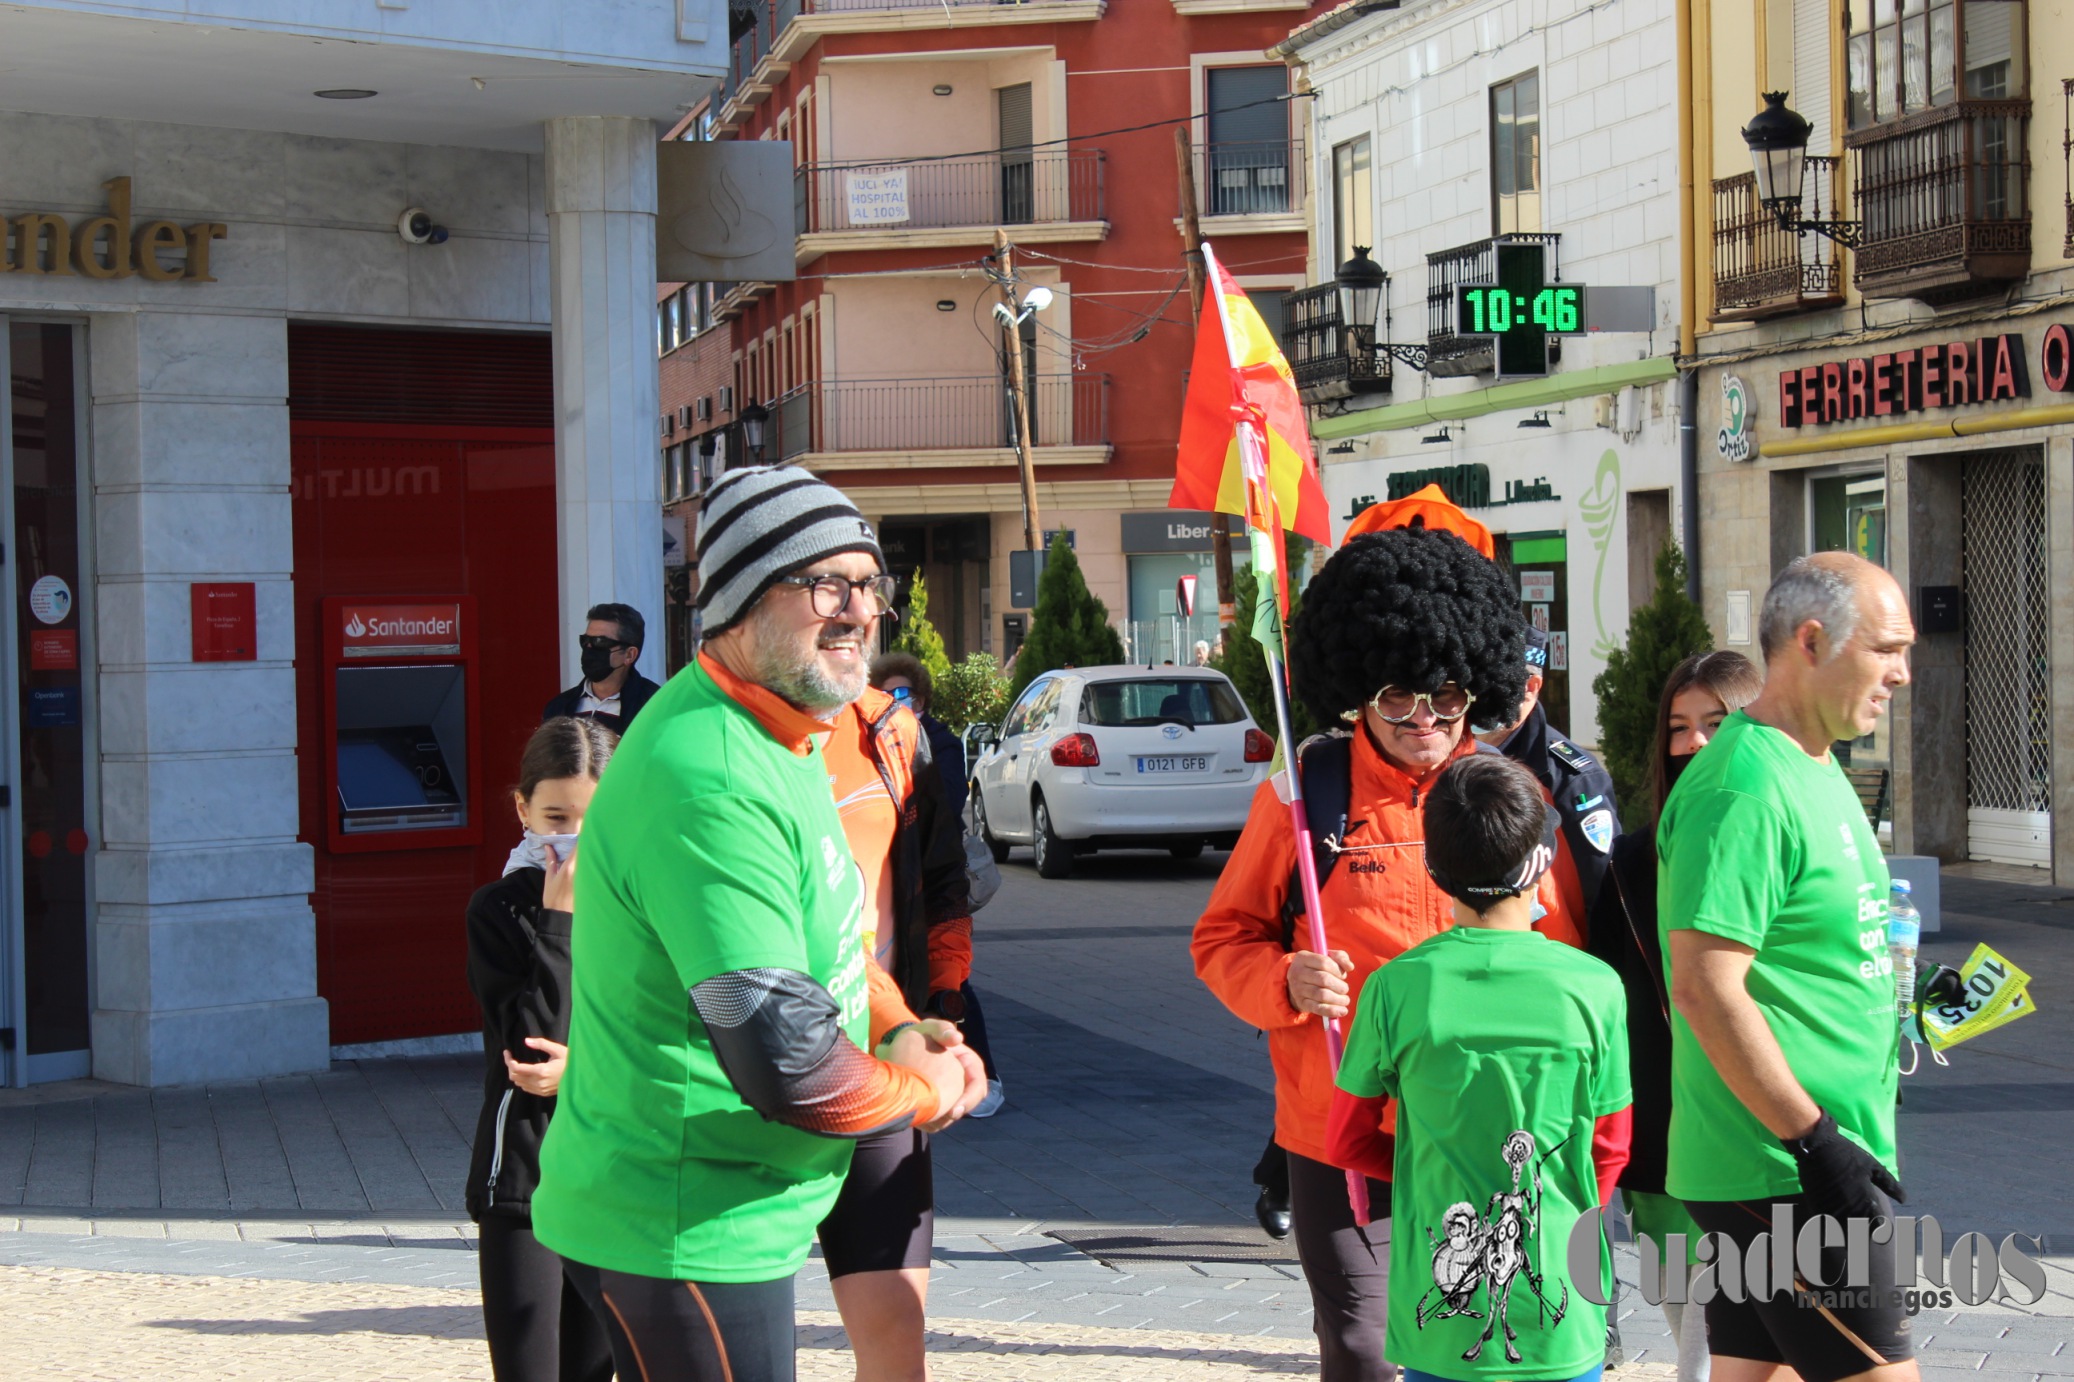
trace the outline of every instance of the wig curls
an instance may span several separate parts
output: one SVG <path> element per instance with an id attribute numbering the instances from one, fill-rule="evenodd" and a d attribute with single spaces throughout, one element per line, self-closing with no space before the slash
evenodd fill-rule
<path id="1" fill-rule="evenodd" d="M 1525 627 L 1517 594 L 1499 567 L 1452 533 L 1420 527 L 1358 536 L 1333 555 L 1307 588 L 1290 632 L 1290 673 L 1294 693 L 1319 721 L 1330 721 L 1359 708 L 1385 685 L 1430 692 L 1451 680 L 1473 693 L 1472 721 L 1510 722 L 1525 694 Z"/>

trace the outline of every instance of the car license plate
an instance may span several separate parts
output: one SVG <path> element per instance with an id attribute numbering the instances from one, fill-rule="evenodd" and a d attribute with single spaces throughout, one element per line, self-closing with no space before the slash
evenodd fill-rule
<path id="1" fill-rule="evenodd" d="M 1199 772 L 1207 770 L 1207 758 L 1203 756 L 1160 756 L 1156 757 L 1138 757 L 1136 761 L 1138 770 L 1142 774 L 1185 772 Z"/>

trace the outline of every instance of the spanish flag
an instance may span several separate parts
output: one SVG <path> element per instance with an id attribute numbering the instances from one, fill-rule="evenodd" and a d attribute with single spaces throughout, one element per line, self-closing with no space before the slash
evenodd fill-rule
<path id="1" fill-rule="evenodd" d="M 1327 504 L 1315 465 L 1304 412 L 1290 369 L 1277 343 L 1247 296 L 1204 243 L 1203 248 L 1212 290 L 1201 315 L 1180 431 L 1175 484 L 1169 502 L 1172 507 L 1247 515 L 1253 523 L 1269 508 L 1281 527 L 1330 546 L 1331 538 Z M 1249 504 L 1237 422 L 1242 416 L 1254 420 L 1263 442 L 1267 492 Z"/>

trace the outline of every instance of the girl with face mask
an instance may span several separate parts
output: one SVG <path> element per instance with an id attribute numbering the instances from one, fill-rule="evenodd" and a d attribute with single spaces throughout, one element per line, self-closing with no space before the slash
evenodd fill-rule
<path id="1" fill-rule="evenodd" d="M 475 892 L 467 911 L 468 977 L 484 1015 L 485 1096 L 475 1138 L 466 1195 L 467 1210 L 480 1226 L 479 1260 L 487 1341 L 497 1382 L 606 1382 L 614 1370 L 606 1332 L 564 1276 L 562 1259 L 533 1236 L 529 1200 L 539 1180 L 539 1151 L 566 1064 L 572 911 L 578 834 L 600 774 L 613 753 L 618 737 L 593 720 L 559 716 L 540 725 L 523 752 L 513 803 L 524 834 L 499 879 Z"/>
<path id="2" fill-rule="evenodd" d="M 1665 1194 L 1665 1170 L 1671 1098 L 1669 1001 L 1658 923 L 1655 824 L 1682 770 L 1707 743 L 1723 719 L 1755 698 L 1762 686 L 1762 672 L 1747 658 L 1731 650 L 1689 656 L 1672 670 L 1660 699 L 1646 821 L 1613 842 L 1606 882 L 1598 894 L 1590 922 L 1588 949 L 1619 972 L 1627 993 L 1631 1076 L 1634 1098 L 1630 1159 L 1618 1183 L 1635 1230 L 1662 1245 L 1669 1235 L 1683 1233 L 1689 1246 L 1698 1242 L 1700 1231 L 1679 1203 Z M 1662 1307 L 1678 1346 L 1678 1382 L 1707 1382 L 1709 1367 L 1702 1308 L 1665 1301 Z M 1693 1271 L 1689 1255 L 1685 1265 L 1669 1264 L 1667 1271 Z"/>

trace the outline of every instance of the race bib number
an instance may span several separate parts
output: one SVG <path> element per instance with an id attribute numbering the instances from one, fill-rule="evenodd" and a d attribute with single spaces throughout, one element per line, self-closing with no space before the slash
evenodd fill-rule
<path id="1" fill-rule="evenodd" d="M 1962 987 L 1958 996 L 1945 1003 L 1924 1006 L 1921 1011 L 1921 1034 L 1934 1051 L 1943 1051 L 2029 1014 L 2036 1007 L 2028 992 L 2030 976 L 1985 945 L 1979 943 L 1961 970 Z"/>

